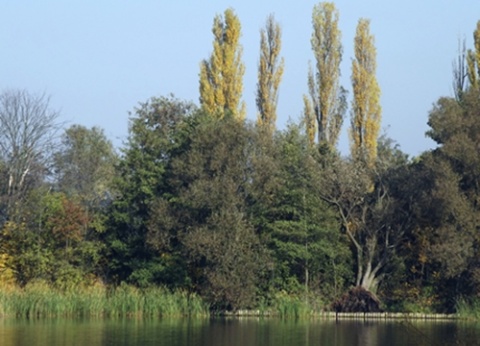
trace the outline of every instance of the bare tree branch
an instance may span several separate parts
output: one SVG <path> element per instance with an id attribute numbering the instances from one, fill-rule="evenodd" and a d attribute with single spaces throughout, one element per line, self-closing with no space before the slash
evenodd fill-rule
<path id="1" fill-rule="evenodd" d="M 31 94 L 24 90 L 9 89 L 4 91 L 0 95 L 0 159 L 5 166 L 6 173 L 8 177 L 8 183 L 3 192 L 7 197 L 7 212 L 16 201 L 23 197 L 33 183 L 45 175 L 55 142 L 56 135 L 60 127 L 58 121 L 58 112 L 51 110 L 49 104 L 50 98 L 44 94 Z"/>

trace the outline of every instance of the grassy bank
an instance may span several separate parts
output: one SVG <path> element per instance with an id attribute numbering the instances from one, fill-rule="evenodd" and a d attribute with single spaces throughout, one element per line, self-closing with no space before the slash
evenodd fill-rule
<path id="1" fill-rule="evenodd" d="M 71 290 L 57 290 L 43 283 L 39 282 L 28 285 L 24 288 L 12 287 L 0 288 L 0 314 L 4 316 L 11 316 L 32 318 L 33 317 L 74 317 L 78 316 L 89 317 L 122 317 L 126 316 L 145 317 L 178 316 L 208 316 L 208 307 L 199 296 L 182 291 L 172 291 L 162 288 L 150 288 L 142 290 L 128 285 L 123 285 L 114 289 L 110 289 L 101 285 Z"/>
<path id="2" fill-rule="evenodd" d="M 15 286 L 8 286 L 0 287 L 0 317 L 42 318 L 49 317 L 105 317 L 109 318 L 124 317 L 201 317 L 210 316 L 209 306 L 197 295 L 180 290 L 174 291 L 159 287 L 141 289 L 127 285 L 122 285 L 116 288 L 109 288 L 103 285 L 97 285 L 66 290 L 55 289 L 43 282 L 35 282 L 23 288 Z M 463 319 L 480 320 L 480 300 L 467 301 L 462 299 L 457 302 L 457 314 L 451 315 L 413 313 L 402 312 L 398 313 L 356 314 L 337 314 L 325 311 L 325 306 L 321 300 L 316 300 L 311 297 L 307 300 L 298 296 L 290 295 L 279 292 L 267 306 L 263 306 L 257 309 L 239 311 L 225 315 L 242 316 L 272 316 L 289 319 L 306 318 L 393 319 L 411 319 L 436 320 L 458 318 Z"/>
<path id="3" fill-rule="evenodd" d="M 459 316 L 464 319 L 475 320 L 477 321 L 480 320 L 480 299 L 459 299 L 456 303 L 456 309 L 458 316 Z"/>

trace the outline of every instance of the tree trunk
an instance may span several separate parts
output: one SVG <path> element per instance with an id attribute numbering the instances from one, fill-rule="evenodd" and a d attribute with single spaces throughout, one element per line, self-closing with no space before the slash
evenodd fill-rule
<path id="1" fill-rule="evenodd" d="M 375 274 L 375 272 L 371 270 L 371 265 L 370 262 L 367 266 L 366 270 L 361 280 L 361 282 L 360 286 L 366 290 L 371 292 L 375 294 L 379 283 L 379 281 Z"/>

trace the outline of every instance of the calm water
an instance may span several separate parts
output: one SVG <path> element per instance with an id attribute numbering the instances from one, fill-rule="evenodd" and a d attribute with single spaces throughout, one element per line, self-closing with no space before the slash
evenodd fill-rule
<path id="1" fill-rule="evenodd" d="M 345 346 L 364 345 L 480 345 L 480 325 L 471 323 L 440 323 L 381 322 L 327 321 L 283 321 L 272 319 L 261 320 L 257 319 L 216 319 L 138 320 L 134 319 L 116 320 L 91 319 L 87 320 L 26 320 L 4 319 L 0 321 L 0 346 L 30 346 L 37 345 L 60 346 L 80 345 L 95 346 L 115 345 L 142 346 L 157 345 L 180 346 L 190 345 L 203 346 L 215 346 L 226 345 L 231 346 L 250 345 L 254 346 L 333 345 Z"/>

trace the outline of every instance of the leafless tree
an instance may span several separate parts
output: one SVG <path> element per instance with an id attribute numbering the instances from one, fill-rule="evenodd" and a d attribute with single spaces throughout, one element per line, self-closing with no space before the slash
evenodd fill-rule
<path id="1" fill-rule="evenodd" d="M 25 90 L 7 89 L 0 94 L 0 159 L 4 169 L 5 182 L 1 182 L 4 197 L 6 197 L 6 210 L 8 214 L 12 206 L 23 197 L 35 181 L 45 174 L 52 152 L 52 148 L 55 142 L 55 138 L 60 126 L 58 122 L 58 113 L 50 108 L 49 97 L 44 94 L 32 94 Z"/>

